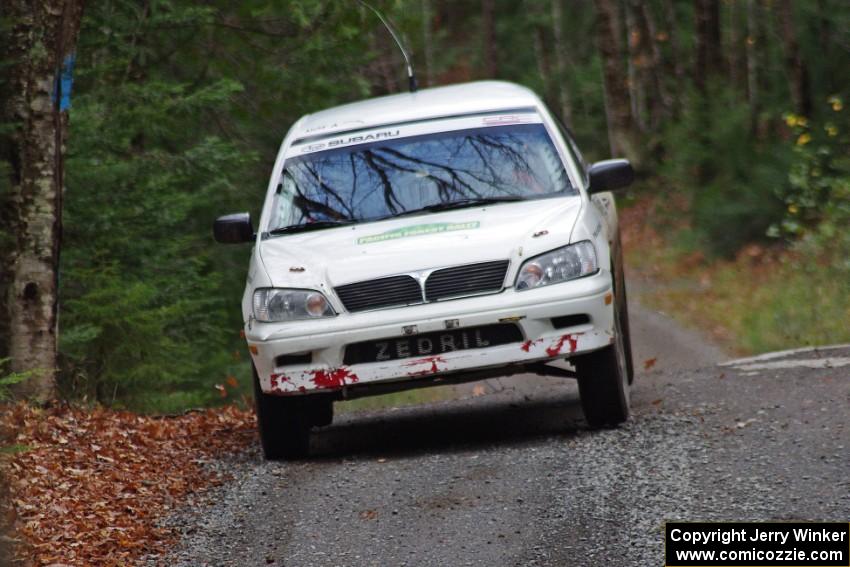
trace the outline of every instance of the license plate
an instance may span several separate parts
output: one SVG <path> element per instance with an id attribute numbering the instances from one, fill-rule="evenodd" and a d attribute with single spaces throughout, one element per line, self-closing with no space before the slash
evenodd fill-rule
<path id="1" fill-rule="evenodd" d="M 456 329 L 374 341 L 369 341 L 348 345 L 345 354 L 345 364 L 354 364 L 368 362 L 377 362 L 440 354 L 462 350 L 485 348 L 515 342 L 520 342 L 524 339 L 518 328 L 512 324 L 499 324 L 463 329 Z"/>

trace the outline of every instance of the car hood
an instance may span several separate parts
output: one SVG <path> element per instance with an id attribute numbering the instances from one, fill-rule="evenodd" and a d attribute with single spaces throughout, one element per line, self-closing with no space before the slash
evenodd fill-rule
<path id="1" fill-rule="evenodd" d="M 274 287 L 315 287 L 334 286 L 403 273 L 471 263 L 531 256 L 567 243 L 581 207 L 580 196 L 571 196 L 513 203 L 505 203 L 419 215 L 329 229 L 323 229 L 267 239 L 260 243 L 260 256 Z"/>

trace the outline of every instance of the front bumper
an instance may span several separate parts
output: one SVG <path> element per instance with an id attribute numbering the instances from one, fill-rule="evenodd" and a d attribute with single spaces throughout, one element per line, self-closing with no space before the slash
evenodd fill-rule
<path id="1" fill-rule="evenodd" d="M 573 281 L 522 292 L 509 288 L 497 294 L 390 309 L 341 315 L 328 319 L 271 324 L 254 322 L 246 327 L 246 336 L 263 391 L 270 394 L 293 395 L 343 389 L 347 386 L 398 381 L 408 381 L 440 374 L 476 371 L 489 368 L 563 358 L 605 347 L 613 341 L 613 298 L 610 271 L 603 270 L 594 275 Z M 432 356 L 356 364 L 344 366 L 343 359 L 346 344 L 402 337 L 402 327 L 415 325 L 419 333 L 445 330 L 450 320 L 453 326 L 464 328 L 514 321 L 523 335 L 523 342 L 482 348 L 453 351 Z M 585 314 L 590 322 L 566 328 L 555 328 L 551 318 Z M 277 366 L 275 361 L 279 356 L 311 352 L 311 363 Z"/>

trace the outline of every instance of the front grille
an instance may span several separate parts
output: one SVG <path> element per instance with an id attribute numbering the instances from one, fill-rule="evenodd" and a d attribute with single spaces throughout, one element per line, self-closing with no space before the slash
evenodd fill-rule
<path id="1" fill-rule="evenodd" d="M 401 306 L 419 303 L 423 301 L 421 288 L 417 280 L 408 275 L 402 275 L 344 285 L 335 288 L 336 292 L 346 309 L 350 312 L 396 306 Z"/>
<path id="2" fill-rule="evenodd" d="M 351 312 L 390 307 L 395 307 L 481 294 L 499 292 L 503 287 L 509 261 L 503 260 L 438 269 L 430 274 L 425 284 L 425 298 L 418 280 L 410 275 L 401 275 L 343 285 L 335 288 L 336 292 L 346 309 Z"/>
<path id="3" fill-rule="evenodd" d="M 450 329 L 410 336 L 394 337 L 350 344 L 345 347 L 344 364 L 348 365 L 420 357 L 430 357 L 422 361 L 424 368 L 410 367 L 413 373 L 425 372 L 433 361 L 435 369 L 441 354 L 461 350 L 476 349 L 521 342 L 524 338 L 519 328 L 513 324 L 493 324 L 475 327 Z"/>
<path id="4" fill-rule="evenodd" d="M 425 286 L 425 296 L 428 301 L 434 301 L 445 298 L 486 293 L 494 293 L 502 289 L 509 262 L 504 260 L 453 267 L 437 270 L 428 277 Z"/>

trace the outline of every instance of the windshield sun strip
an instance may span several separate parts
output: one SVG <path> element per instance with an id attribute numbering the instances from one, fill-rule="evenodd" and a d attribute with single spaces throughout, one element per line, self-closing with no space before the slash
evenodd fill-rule
<path id="1" fill-rule="evenodd" d="M 517 125 L 544 124 L 543 118 L 537 113 L 525 113 L 521 114 L 504 115 L 518 117 L 513 121 L 491 122 L 480 122 L 482 115 L 462 115 L 447 121 L 435 121 L 425 120 L 418 122 L 407 122 L 400 125 L 392 124 L 378 125 L 347 134 L 343 133 L 325 136 L 313 143 L 298 146 L 290 145 L 284 155 L 285 161 L 346 148 L 359 147 L 376 142 L 391 140 L 399 140 L 435 134 L 445 134 L 464 130 L 492 128 Z M 487 114 L 482 119 L 486 120 Z"/>
<path id="2" fill-rule="evenodd" d="M 290 149 L 304 144 L 317 142 L 334 138 L 338 136 L 351 135 L 386 128 L 393 128 L 405 126 L 411 126 L 446 120 L 452 120 L 468 118 L 474 118 L 507 114 L 533 114 L 539 117 L 539 113 L 535 107 L 521 107 L 517 108 L 513 108 L 474 113 L 444 115 L 414 120 L 372 125 L 372 126 L 329 132 L 302 137 L 294 140 L 290 146 Z"/>

